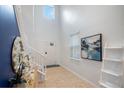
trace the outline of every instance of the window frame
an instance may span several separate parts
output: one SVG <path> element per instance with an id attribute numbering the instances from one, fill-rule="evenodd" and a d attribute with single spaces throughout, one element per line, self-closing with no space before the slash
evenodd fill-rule
<path id="1" fill-rule="evenodd" d="M 80 61 L 81 57 L 81 52 L 80 47 L 81 49 L 80 42 L 80 32 L 77 32 L 70 35 L 70 46 L 69 44 L 70 52 L 70 57 L 73 61 L 74 60 Z M 78 45 L 73 46 L 72 43 L 73 37 L 76 36 L 78 37 Z M 78 49 L 79 57 L 75 57 L 74 55 L 75 55 L 73 51 L 74 51 L 73 48 L 77 48 L 76 47 L 80 48 Z M 76 52 L 75 51 L 75 53 L 76 53 Z"/>
<path id="2" fill-rule="evenodd" d="M 56 10 L 55 12 L 55 5 L 44 5 L 43 8 L 43 16 L 48 19 L 51 20 L 55 20 L 56 16 L 55 15 Z M 53 14 L 52 15 L 52 13 L 53 13 Z"/>

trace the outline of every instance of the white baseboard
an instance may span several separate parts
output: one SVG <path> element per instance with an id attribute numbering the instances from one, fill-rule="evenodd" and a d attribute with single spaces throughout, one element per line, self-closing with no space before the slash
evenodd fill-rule
<path id="1" fill-rule="evenodd" d="M 58 64 L 61 66 L 71 72 L 82 80 L 87 82 L 96 88 L 100 88 L 99 87 L 90 81 L 85 78 L 81 78 L 83 77 L 81 76 L 67 67 L 61 64 Z"/>

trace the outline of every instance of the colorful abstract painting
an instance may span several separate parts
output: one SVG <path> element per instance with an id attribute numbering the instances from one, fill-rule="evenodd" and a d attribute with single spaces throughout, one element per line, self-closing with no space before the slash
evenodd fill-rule
<path id="1" fill-rule="evenodd" d="M 102 61 L 102 34 L 97 34 L 95 35 L 82 38 L 81 39 L 81 58 L 93 60 L 98 61 Z"/>

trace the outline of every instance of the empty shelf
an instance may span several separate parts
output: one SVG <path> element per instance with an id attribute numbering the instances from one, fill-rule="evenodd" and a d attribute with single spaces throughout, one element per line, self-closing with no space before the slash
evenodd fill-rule
<path id="1" fill-rule="evenodd" d="M 116 73 L 112 71 L 108 70 L 102 69 L 102 72 L 109 74 L 110 74 L 117 77 L 123 75 L 120 73 Z"/>
<path id="2" fill-rule="evenodd" d="M 123 47 L 105 47 L 105 49 L 123 49 Z"/>
<path id="3" fill-rule="evenodd" d="M 100 84 L 101 85 L 104 87 L 109 88 L 119 88 L 119 86 L 113 84 L 108 82 L 101 81 L 99 82 Z"/>
<path id="4" fill-rule="evenodd" d="M 108 61 L 120 62 L 122 62 L 122 60 L 121 59 L 117 59 L 107 58 L 103 58 L 103 60 Z"/>

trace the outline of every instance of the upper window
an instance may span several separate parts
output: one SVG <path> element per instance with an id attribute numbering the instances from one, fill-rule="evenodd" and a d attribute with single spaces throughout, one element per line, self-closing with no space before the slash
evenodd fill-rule
<path id="1" fill-rule="evenodd" d="M 49 19 L 55 19 L 55 6 L 53 5 L 45 5 L 43 9 L 43 12 L 44 16 L 48 18 Z"/>

